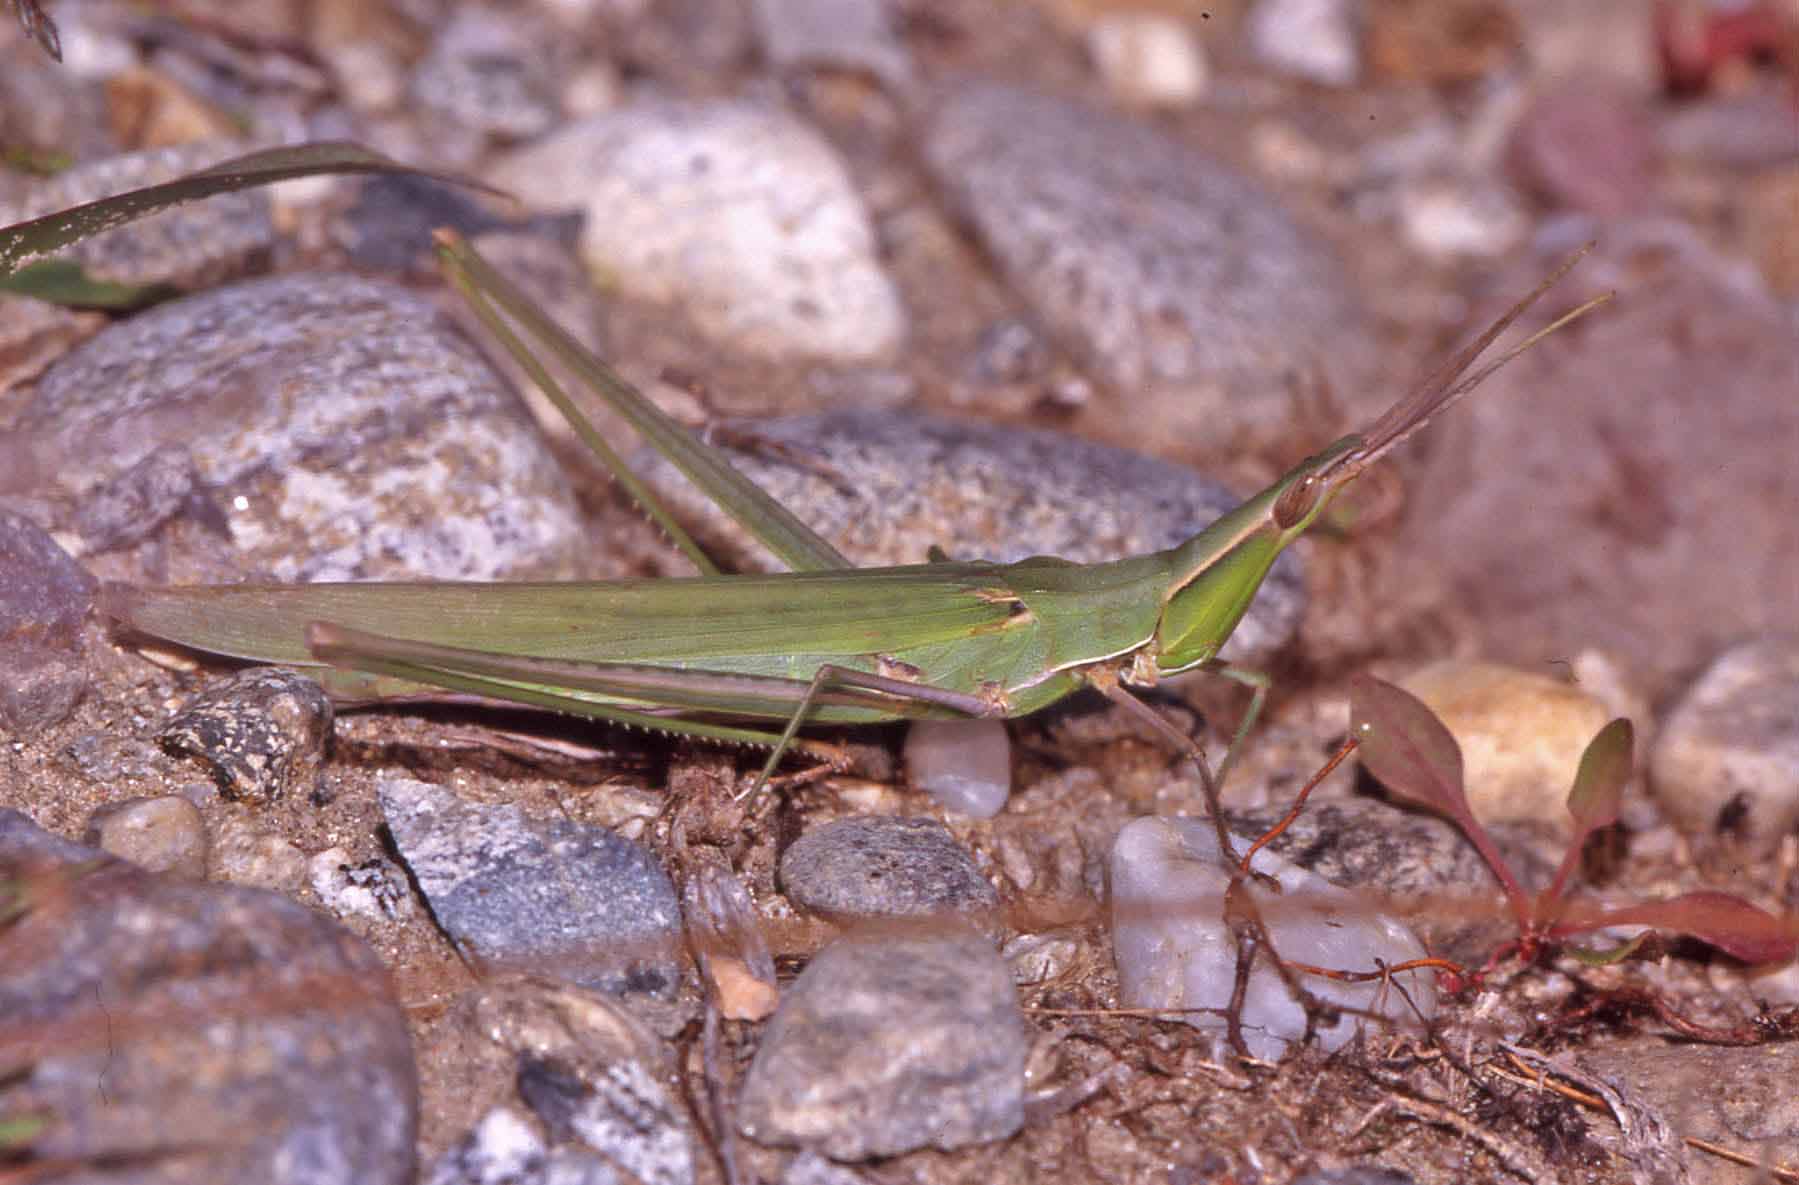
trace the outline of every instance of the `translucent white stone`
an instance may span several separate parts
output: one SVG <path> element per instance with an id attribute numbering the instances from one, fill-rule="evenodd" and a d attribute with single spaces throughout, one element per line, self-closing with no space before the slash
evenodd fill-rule
<path id="1" fill-rule="evenodd" d="M 1223 1034 L 1236 975 L 1236 947 L 1222 916 L 1229 877 L 1219 860 L 1213 827 L 1208 820 L 1140 818 L 1122 829 L 1111 852 L 1111 881 L 1114 941 L 1122 1004 L 1132 1008 L 1205 1009 L 1181 1017 L 1194 1027 Z M 1425 956 L 1425 949 L 1408 928 L 1354 895 L 1263 849 L 1252 866 L 1279 881 L 1279 893 L 1264 885 L 1251 888 L 1273 943 L 1284 959 L 1326 969 L 1360 972 Z M 1265 957 L 1257 957 L 1240 1014 L 1245 1042 L 1252 1056 L 1275 1061 L 1307 1033 L 1306 1010 Z M 1418 1018 L 1399 991 L 1381 981 L 1343 982 L 1312 974 L 1296 974 L 1296 980 L 1319 999 L 1415 1026 Z M 1329 1051 L 1346 1043 L 1368 1018 L 1345 1009 L 1333 1019 L 1320 1014 L 1314 1032 L 1320 1046 Z M 1428 971 L 1409 971 L 1393 976 L 1426 1019 L 1435 1012 L 1434 978 Z"/>
<path id="2" fill-rule="evenodd" d="M 990 818 L 1005 807 L 1011 788 L 1010 745 L 1004 722 L 996 719 L 916 721 L 909 730 L 903 753 L 911 783 L 926 792 L 947 809 L 978 818 Z"/>

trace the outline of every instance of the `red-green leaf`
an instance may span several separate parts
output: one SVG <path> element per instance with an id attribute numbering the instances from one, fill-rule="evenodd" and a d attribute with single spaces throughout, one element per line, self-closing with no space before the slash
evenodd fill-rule
<path id="1" fill-rule="evenodd" d="M 1351 730 L 1360 744 L 1359 755 L 1365 767 L 1394 794 L 1443 813 L 1458 821 L 1469 817 L 1463 786 L 1462 752 L 1450 731 L 1422 701 L 1396 686 L 1365 674 L 1351 679 Z"/>
<path id="2" fill-rule="evenodd" d="M 1464 791 L 1462 753 L 1451 732 L 1421 700 L 1398 687 L 1368 675 L 1358 675 L 1351 679 L 1351 731 L 1360 744 L 1360 756 L 1366 768 L 1394 794 L 1447 815 L 1475 846 L 1501 883 L 1520 928 L 1529 926 L 1532 915 L 1531 902 L 1468 805 Z"/>
<path id="3" fill-rule="evenodd" d="M 1575 831 L 1551 885 L 1540 897 L 1535 912 L 1540 922 L 1552 920 L 1570 877 L 1592 832 L 1615 823 L 1619 816 L 1623 791 L 1632 771 L 1634 731 L 1629 720 L 1618 718 L 1608 723 L 1594 738 L 1584 751 L 1567 804 L 1574 821 Z"/>
<path id="4" fill-rule="evenodd" d="M 1584 751 L 1567 804 L 1581 841 L 1593 831 L 1609 826 L 1618 820 L 1624 788 L 1633 770 L 1634 729 L 1628 719 L 1618 718 L 1612 720 L 1597 734 Z"/>
<path id="5" fill-rule="evenodd" d="M 1694 937 L 1745 962 L 1755 964 L 1788 962 L 1799 952 L 1793 925 L 1732 894 L 1709 890 L 1686 893 L 1671 899 L 1608 910 L 1572 925 L 1564 924 L 1560 930 L 1592 929 L 1621 924 L 1638 924 Z"/>
<path id="6" fill-rule="evenodd" d="M 497 192 L 470 180 L 408 167 L 351 142 L 320 142 L 265 150 L 240 156 L 174 180 L 111 196 L 0 229 L 0 276 L 11 275 L 33 259 L 48 255 L 92 236 L 168 207 L 226 192 L 235 191 L 311 175 L 353 173 L 408 173 Z"/>

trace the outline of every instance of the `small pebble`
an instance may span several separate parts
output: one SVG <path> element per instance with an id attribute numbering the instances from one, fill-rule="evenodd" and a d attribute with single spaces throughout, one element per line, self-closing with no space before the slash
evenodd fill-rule
<path id="1" fill-rule="evenodd" d="M 102 733 L 84 733 L 73 740 L 64 751 L 64 755 L 83 776 L 97 783 L 109 784 L 124 780 L 144 780 L 154 778 L 165 772 L 171 761 L 159 749 L 145 741 Z"/>
<path id="2" fill-rule="evenodd" d="M 267 804 L 288 796 L 308 795 L 315 789 L 331 737 L 333 716 L 331 702 L 316 680 L 279 668 L 252 668 L 213 683 L 181 709 L 164 727 L 158 737 L 166 748 L 198 758 L 209 768 L 223 795 Z"/>
<path id="3" fill-rule="evenodd" d="M 1004 808 L 1011 790 L 1011 745 L 1003 720 L 973 719 L 969 720 L 922 720 L 911 723 L 903 749 L 908 779 L 917 789 L 922 789 L 947 810 L 974 818 L 991 818 Z"/>
<path id="4" fill-rule="evenodd" d="M 1236 977 L 1236 944 L 1222 914 L 1230 876 L 1221 865 L 1211 822 L 1197 819 L 1141 817 L 1120 831 L 1111 854 L 1112 914 L 1121 1003 L 1129 1007 L 1196 1010 L 1178 1018 L 1202 1030 L 1224 1035 Z M 1251 887 L 1275 949 L 1285 958 L 1327 969 L 1360 972 L 1425 956 L 1425 948 L 1406 927 L 1350 893 L 1263 849 L 1256 854 L 1252 867 L 1279 880 L 1280 894 Z M 1276 1061 L 1308 1033 L 1307 1011 L 1268 962 L 1259 959 L 1251 970 L 1241 1013 L 1243 1038 L 1251 1056 Z M 1409 1002 L 1377 980 L 1352 983 L 1296 972 L 1306 990 L 1325 1001 L 1365 1011 L 1401 1027 L 1413 1019 L 1414 1005 L 1428 1019 L 1435 1011 L 1435 985 L 1428 972 L 1401 972 Z M 1365 1025 L 1364 1015 L 1344 1010 L 1334 1019 L 1316 1017 L 1310 1031 L 1326 1052 L 1342 1047 Z"/>
<path id="5" fill-rule="evenodd" d="M 315 911 L 266 892 L 159 876 L 45 833 L 17 812 L 0 811 L 0 879 L 59 867 L 70 874 L 48 898 L 52 907 L 25 911 L 8 922 L 6 942 L 31 955 L 0 964 L 0 1012 L 7 1034 L 28 1034 L 27 1054 L 0 1089 L 0 1113 L 55 1117 L 31 1143 L 40 1163 L 88 1166 L 75 1176 L 149 1182 L 256 1182 L 260 1185 L 408 1185 L 413 1179 L 419 1091 L 406 1019 L 381 960 L 364 944 Z M 182 1148 L 179 1158 L 145 1157 L 146 1149 Z"/>
<path id="6" fill-rule="evenodd" d="M 1006 967 L 986 939 L 972 932 L 922 934 L 873 928 L 835 941 L 818 954 L 787 991 L 745 1078 L 737 1112 L 741 1131 L 760 1143 L 813 1148 L 841 1162 L 892 1156 L 931 1146 L 945 1151 L 1008 1138 L 1022 1126 L 1028 1030 Z"/>
<path id="7" fill-rule="evenodd" d="M 951 913 L 990 915 L 999 907 L 999 896 L 975 866 L 974 861 L 942 824 L 932 819 L 873 816 L 842 819 L 807 831 L 781 856 L 779 881 L 783 892 L 799 907 L 833 919 L 930 918 Z"/>
<path id="8" fill-rule="evenodd" d="M 752 11 L 762 48 L 771 65 L 782 71 L 815 67 L 861 71 L 903 92 L 911 83 L 913 67 L 904 45 L 895 32 L 895 11 L 891 0 L 754 0 Z"/>
<path id="9" fill-rule="evenodd" d="M 1328 86 L 1348 87 L 1356 84 L 1361 72 L 1361 54 L 1356 4 L 1351 0 L 1258 0 L 1248 17 L 1247 32 L 1254 54 L 1269 65 L 1312 82 Z"/>
<path id="10" fill-rule="evenodd" d="M 1428 176 L 1406 184 L 1398 194 L 1399 227 L 1411 246 L 1435 259 L 1452 259 L 1460 257 L 1495 258 L 1516 249 L 1530 229 L 1529 218 L 1511 191 L 1489 184 Z"/>
<path id="11" fill-rule="evenodd" d="M 1398 683 L 1425 703 L 1447 726 L 1462 750 L 1466 796 L 1472 812 L 1483 823 L 1527 822 L 1543 824 L 1568 835 L 1573 822 L 1565 804 L 1587 745 L 1612 717 L 1605 704 L 1576 686 L 1544 675 L 1495 664 L 1449 661 L 1422 668 Z"/>
<path id="12" fill-rule="evenodd" d="M 559 819 L 532 819 L 514 806 L 467 803 L 448 790 L 409 778 L 383 777 L 377 785 L 381 809 L 400 854 L 426 898 L 434 919 L 470 957 L 488 965 L 551 969 L 577 983 L 622 995 L 672 996 L 679 984 L 680 911 L 674 888 L 654 857 L 640 846 L 607 830 Z"/>
<path id="13" fill-rule="evenodd" d="M 1676 826 L 1693 837 L 1732 836 L 1759 850 L 1769 850 L 1799 825 L 1799 643 L 1766 636 L 1725 651 L 1682 693 L 1666 720 L 1650 757 L 1651 787 L 1659 804 Z"/>
<path id="14" fill-rule="evenodd" d="M 584 208 L 588 214 L 580 246 L 589 269 L 602 286 L 645 301 L 679 305 L 704 334 L 752 353 L 858 362 L 889 354 L 906 336 L 907 316 L 897 292 L 883 271 L 867 213 L 834 149 L 815 131 L 780 109 L 742 102 L 642 101 L 566 127 L 500 162 L 490 179 L 541 209 Z"/>
<path id="15" fill-rule="evenodd" d="M 1127 105 L 1149 108 L 1177 108 L 1195 105 L 1204 95 L 1210 72 L 1202 46 L 1186 23 L 1171 15 L 1148 11 L 1110 11 L 1099 17 L 1087 30 L 1087 51 L 1112 94 Z"/>
<path id="16" fill-rule="evenodd" d="M 195 880 L 205 877 L 208 859 L 208 839 L 201 813 L 193 803 L 180 796 L 131 798 L 97 809 L 89 818 L 85 841 L 153 873 L 169 873 Z"/>
<path id="17" fill-rule="evenodd" d="M 227 817 L 216 828 L 211 847 L 210 874 L 212 879 L 289 895 L 296 895 L 309 876 L 308 860 L 294 844 L 282 837 L 266 832 L 239 818 Z"/>
<path id="18" fill-rule="evenodd" d="M 37 525 L 19 515 L 0 510 L 0 672 L 0 726 L 18 735 L 38 731 L 65 720 L 87 690 L 88 676 L 80 658 L 80 629 L 91 605 L 97 582 Z"/>
<path id="19" fill-rule="evenodd" d="M 333 847 L 317 854 L 308 862 L 310 884 L 326 907 L 340 916 L 357 915 L 376 921 L 396 921 L 412 915 L 412 897 L 404 873 L 389 861 L 379 858 L 354 862 L 347 848 Z"/>
<path id="20" fill-rule="evenodd" d="M 410 79 L 410 94 L 416 106 L 455 126 L 510 140 L 530 139 L 553 129 L 561 113 L 553 87 L 554 75 L 542 69 L 546 49 L 529 35 L 529 11 L 510 13 L 470 6 L 456 6 Z"/>
<path id="21" fill-rule="evenodd" d="M 1014 982 L 1021 985 L 1036 984 L 1055 979 L 1071 967 L 1079 952 L 1079 944 L 1075 939 L 1049 934 L 1023 934 L 1013 938 L 1002 947 L 1001 953 L 1010 965 Z"/>

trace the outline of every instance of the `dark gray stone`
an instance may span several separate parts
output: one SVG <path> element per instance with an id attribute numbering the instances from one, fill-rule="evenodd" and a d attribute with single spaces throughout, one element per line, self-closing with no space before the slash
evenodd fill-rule
<path id="1" fill-rule="evenodd" d="M 846 818 L 809 830 L 789 847 L 780 861 L 780 888 L 794 903 L 813 913 L 841 919 L 922 918 L 950 912 L 990 915 L 1000 905 L 997 893 L 979 871 L 970 856 L 940 822 L 926 818 L 876 817 Z"/>
<path id="2" fill-rule="evenodd" d="M 316 913 L 271 893 L 162 878 L 43 832 L 21 814 L 0 811 L 0 880 L 41 880 L 46 893 L 5 931 L 7 957 L 0 961 L 0 1062 L 29 1070 L 0 1084 L 0 1114 L 46 1113 L 54 1119 L 31 1146 L 35 1156 L 73 1165 L 63 1180 L 86 1183 L 129 1180 L 136 1185 L 204 1185 L 248 1180 L 281 1185 L 404 1185 L 412 1180 L 417 1105 L 416 1084 L 406 1021 L 379 960 L 365 945 Z"/>
<path id="3" fill-rule="evenodd" d="M 1289 388 L 1279 379 L 1321 365 L 1343 390 L 1356 390 L 1355 375 L 1343 367 L 1361 334 L 1359 318 L 1331 254 L 1284 213 L 1275 197 L 1235 169 L 1148 125 L 1019 88 L 984 82 L 956 86 L 939 101 L 922 135 L 925 160 L 936 180 L 977 233 L 1021 299 L 1130 404 L 1130 415 L 1158 433 L 1183 425 L 1191 437 L 1284 421 Z"/>
<path id="4" fill-rule="evenodd" d="M 854 1161 L 934 1147 L 947 1150 L 1010 1137 L 1023 1123 L 1024 1067 L 1030 1037 L 1005 965 L 981 935 L 946 931 L 938 923 L 928 934 L 876 926 L 838 940 L 819 953 L 786 993 L 745 1079 L 738 1112 L 740 1129 L 759 1143 L 812 1147 L 838 1160 Z"/>
<path id="5" fill-rule="evenodd" d="M 1242 500 L 1223 486 L 1179 465 L 1055 432 L 983 424 L 904 411 L 856 410 L 737 424 L 758 446 L 726 448 L 734 464 L 860 566 L 922 563 L 934 545 L 956 558 L 1008 562 L 1045 554 L 1090 564 L 1173 546 L 1196 533 Z M 1252 661 L 1276 651 L 1293 637 L 1305 608 L 1303 571 L 1291 550 L 1280 557 L 1224 653 L 1233 660 Z M 672 468 L 643 454 L 638 465 L 700 522 L 705 538 L 741 564 L 774 570 L 773 562 L 676 477 Z"/>
<path id="6" fill-rule="evenodd" d="M 557 819 L 531 819 L 516 807 L 469 804 L 443 788 L 406 778 L 388 777 L 379 782 L 380 805 L 397 847 L 440 924 L 468 956 L 484 964 L 548 970 L 574 982 L 621 995 L 673 996 L 679 981 L 680 912 L 673 884 L 648 851 L 605 829 Z"/>
<path id="7" fill-rule="evenodd" d="M 290 793 L 309 793 L 315 784 L 331 738 L 333 710 L 329 699 L 316 680 L 279 668 L 257 668 L 240 673 L 210 685 L 169 721 L 159 736 L 165 748 L 196 757 L 206 764 L 224 796 L 268 802 Z"/>
<path id="8" fill-rule="evenodd" d="M 79 659 L 79 631 L 89 609 L 96 585 L 94 579 L 37 525 L 17 515 L 0 511 L 0 672 L 0 725 L 18 733 L 43 728 L 64 720 L 87 689 L 87 674 Z"/>

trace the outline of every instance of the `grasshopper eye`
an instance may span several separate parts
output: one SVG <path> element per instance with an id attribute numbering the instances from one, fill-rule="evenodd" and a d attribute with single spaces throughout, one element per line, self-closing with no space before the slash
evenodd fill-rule
<path id="1" fill-rule="evenodd" d="M 1315 507 L 1320 496 L 1320 484 L 1316 475 L 1310 475 L 1290 485 L 1277 499 L 1271 512 L 1277 526 L 1284 530 L 1289 529 L 1301 522 Z"/>

